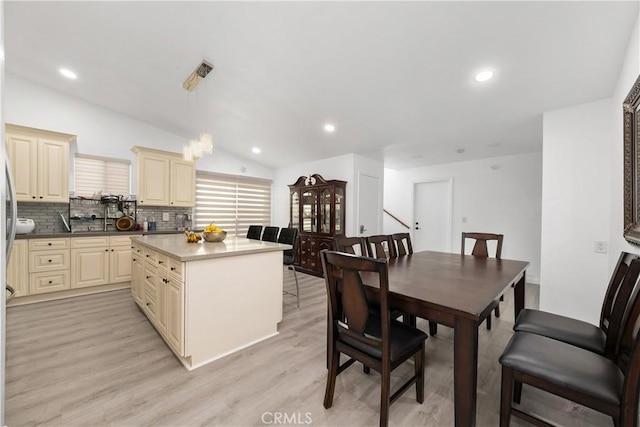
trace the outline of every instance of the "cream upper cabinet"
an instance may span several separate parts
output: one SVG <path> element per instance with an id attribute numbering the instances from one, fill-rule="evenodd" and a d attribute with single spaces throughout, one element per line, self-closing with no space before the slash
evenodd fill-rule
<path id="1" fill-rule="evenodd" d="M 53 202 L 64 203 L 68 202 L 69 143 L 74 140 L 76 136 L 7 124 L 6 129 L 6 140 L 7 150 L 15 183 L 17 201 L 46 202 Z"/>
<path id="2" fill-rule="evenodd" d="M 171 176 L 170 199 L 170 205 L 184 207 L 195 206 L 195 166 L 193 162 L 180 159 L 175 159 L 171 161 Z"/>
<path id="3" fill-rule="evenodd" d="M 180 154 L 158 150 L 139 147 L 131 148 L 137 155 L 137 197 L 139 205 L 160 206 L 172 206 L 187 207 L 195 205 L 195 162 L 184 160 Z"/>
<path id="4" fill-rule="evenodd" d="M 28 240 L 15 240 L 12 249 L 7 267 L 7 284 L 11 286 L 15 289 L 15 296 L 18 297 L 24 296 L 29 294 L 29 270 L 28 247 Z"/>

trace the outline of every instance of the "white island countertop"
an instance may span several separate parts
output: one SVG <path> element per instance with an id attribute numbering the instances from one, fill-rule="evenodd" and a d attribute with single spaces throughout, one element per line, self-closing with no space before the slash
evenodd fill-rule
<path id="1" fill-rule="evenodd" d="M 193 261 L 234 256 L 286 250 L 293 249 L 291 245 L 282 244 L 250 239 L 243 237 L 235 237 L 229 236 L 222 242 L 210 242 L 202 241 L 198 243 L 188 243 L 185 234 L 174 234 L 172 235 L 149 235 L 131 238 L 132 241 L 155 250 L 159 252 L 182 261 Z"/>

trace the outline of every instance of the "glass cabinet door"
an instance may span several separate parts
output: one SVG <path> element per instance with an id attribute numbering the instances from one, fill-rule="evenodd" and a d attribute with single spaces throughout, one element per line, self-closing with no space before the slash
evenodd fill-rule
<path id="1" fill-rule="evenodd" d="M 335 191 L 335 234 L 344 234 L 344 225 L 342 220 L 344 211 L 344 188 L 336 188 Z"/>
<path id="2" fill-rule="evenodd" d="M 302 195 L 302 226 L 301 231 L 306 232 L 317 232 L 317 192 L 313 190 L 306 190 Z"/>
<path id="3" fill-rule="evenodd" d="M 299 195 L 298 191 L 290 193 L 290 219 L 291 223 L 290 227 L 299 229 L 300 225 L 300 219 L 299 214 L 300 216 L 299 203 Z"/>
<path id="4" fill-rule="evenodd" d="M 320 219 L 321 223 L 320 228 L 320 232 L 324 234 L 331 234 L 331 192 L 329 189 L 325 189 L 321 192 L 320 201 L 321 216 Z"/>

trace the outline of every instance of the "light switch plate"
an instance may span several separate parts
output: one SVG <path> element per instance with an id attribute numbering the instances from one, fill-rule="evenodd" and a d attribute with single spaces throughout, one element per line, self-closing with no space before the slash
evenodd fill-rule
<path id="1" fill-rule="evenodd" d="M 164 212 L 162 215 L 162 221 L 169 221 L 169 214 L 168 212 Z"/>
<path id="2" fill-rule="evenodd" d="M 607 253 L 607 241 L 595 241 L 594 251 L 597 253 Z"/>

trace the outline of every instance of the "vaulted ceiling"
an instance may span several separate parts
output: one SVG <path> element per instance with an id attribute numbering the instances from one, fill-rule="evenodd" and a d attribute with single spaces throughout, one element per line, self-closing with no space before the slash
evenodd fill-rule
<path id="1" fill-rule="evenodd" d="M 212 132 L 215 146 L 271 167 L 352 153 L 383 159 L 387 168 L 403 168 L 542 150 L 542 112 L 612 96 L 638 10 L 638 2 L 545 1 L 535 2 L 62 2 L 4 2 L 6 71 L 190 139 L 204 131 Z M 181 85 L 202 59 L 216 67 L 191 94 Z M 473 80 L 476 71 L 493 69 L 495 78 L 481 84 Z M 61 66 L 76 71 L 78 80 L 70 81 L 59 74 Z M 322 130 L 327 121 L 337 128 L 331 135 Z M 261 154 L 252 154 L 252 147 L 261 147 Z"/>

